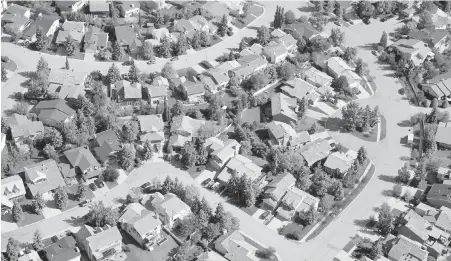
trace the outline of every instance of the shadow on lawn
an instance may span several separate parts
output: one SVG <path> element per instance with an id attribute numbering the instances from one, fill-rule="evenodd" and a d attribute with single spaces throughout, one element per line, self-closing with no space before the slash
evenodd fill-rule
<path id="1" fill-rule="evenodd" d="M 359 48 L 370 51 L 376 50 L 377 48 L 377 44 L 375 43 L 371 43 L 367 44 L 359 46 L 357 47 Z"/>
<path id="2" fill-rule="evenodd" d="M 381 193 L 381 195 L 388 197 L 393 197 L 393 190 L 389 189 L 385 189 L 387 190 L 383 190 Z"/>
<path id="3" fill-rule="evenodd" d="M 398 123 L 396 124 L 400 127 L 412 127 L 412 124 L 410 120 L 404 120 Z"/>
<path id="4" fill-rule="evenodd" d="M 378 176 L 379 179 L 386 182 L 396 183 L 396 181 L 395 177 L 381 174 L 381 175 Z"/>
<path id="5" fill-rule="evenodd" d="M 64 223 L 65 222 L 71 225 L 72 226 L 80 226 L 86 223 L 86 220 L 85 216 L 82 216 L 76 217 L 73 216 L 68 219 L 64 219 Z"/>

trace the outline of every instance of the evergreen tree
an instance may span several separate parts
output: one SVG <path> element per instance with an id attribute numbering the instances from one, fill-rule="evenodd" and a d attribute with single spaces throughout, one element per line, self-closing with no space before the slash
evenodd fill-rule
<path id="1" fill-rule="evenodd" d="M 45 206 L 45 200 L 43 198 L 41 193 L 37 193 L 34 197 L 32 201 L 32 207 L 35 213 L 39 215 L 40 213 L 41 215 L 42 210 Z"/>
<path id="2" fill-rule="evenodd" d="M 70 56 L 74 55 L 75 51 L 76 51 L 77 45 L 76 41 L 69 35 L 64 43 L 65 49 L 67 55 Z"/>
<path id="3" fill-rule="evenodd" d="M 222 37 L 224 37 L 226 35 L 228 27 L 228 20 L 226 15 L 223 15 L 223 16 L 217 30 L 218 35 Z"/>
<path id="4" fill-rule="evenodd" d="M 16 240 L 14 238 L 10 237 L 8 240 L 8 242 L 6 248 L 6 256 L 8 260 L 9 261 L 17 261 L 19 257 L 20 251 L 20 243 Z"/>
<path id="5" fill-rule="evenodd" d="M 66 55 L 65 68 L 67 70 L 71 69 L 70 68 L 69 61 L 68 62 L 68 58 Z"/>
<path id="6" fill-rule="evenodd" d="M 16 222 L 20 222 L 23 218 L 23 211 L 21 205 L 16 201 L 14 201 L 12 211 L 12 217 L 15 223 Z"/>
<path id="7" fill-rule="evenodd" d="M 359 76 L 365 76 L 368 72 L 368 65 L 365 63 L 363 61 L 360 57 L 356 62 L 356 66 L 355 71 Z"/>
<path id="8" fill-rule="evenodd" d="M 223 205 L 221 202 L 216 206 L 214 218 L 213 219 L 214 223 L 217 223 L 224 224 L 224 222 L 226 218 L 226 213 Z"/>
<path id="9" fill-rule="evenodd" d="M 176 51 L 177 55 L 182 55 L 186 54 L 186 52 L 189 47 L 188 41 L 185 35 L 183 34 L 181 34 L 178 39 L 177 42 L 176 47 Z"/>
<path id="10" fill-rule="evenodd" d="M 210 44 L 210 37 L 204 30 L 202 33 L 201 31 L 200 38 L 200 43 L 202 47 L 206 47 L 210 46 L 211 42 Z"/>
<path id="11" fill-rule="evenodd" d="M 188 168 L 193 167 L 195 164 L 197 159 L 197 155 L 196 150 L 194 146 L 193 142 L 186 142 L 182 148 L 181 151 L 181 162 L 183 167 Z"/>
<path id="12" fill-rule="evenodd" d="M 277 6 L 275 15 L 273 23 L 273 26 L 275 29 L 282 28 L 284 24 L 284 8 Z"/>
<path id="13" fill-rule="evenodd" d="M 128 170 L 129 169 L 133 166 L 136 155 L 136 151 L 133 145 L 134 144 L 124 144 L 121 150 L 118 152 L 117 157 L 118 162 L 124 170 Z"/>
<path id="14" fill-rule="evenodd" d="M 270 36 L 269 29 L 265 26 L 261 26 L 257 31 L 257 40 L 260 45 L 265 46 L 268 42 L 269 44 Z"/>
<path id="15" fill-rule="evenodd" d="M 185 108 L 182 102 L 178 100 L 177 100 L 175 104 L 173 105 L 171 109 L 171 113 L 172 117 L 182 116 L 185 115 Z"/>
<path id="16" fill-rule="evenodd" d="M 379 239 L 375 242 L 374 242 L 369 254 L 369 256 L 372 260 L 376 260 L 380 258 L 383 254 L 382 248 L 383 244 L 382 246 L 383 243 L 381 239 Z"/>
<path id="17" fill-rule="evenodd" d="M 146 140 L 143 145 L 144 149 L 144 154 L 143 156 L 144 160 L 148 160 L 152 158 L 153 152 L 153 147 L 150 141 L 148 140 Z"/>
<path id="18" fill-rule="evenodd" d="M 315 121 L 308 131 L 309 134 L 311 135 L 317 132 L 318 132 L 319 128 L 316 122 Z"/>
<path id="19" fill-rule="evenodd" d="M 313 206 L 311 206 L 306 212 L 302 213 L 302 218 L 303 220 L 306 225 L 310 225 L 314 223 L 316 220 L 317 216 L 317 212 Z"/>
<path id="20" fill-rule="evenodd" d="M 362 164 L 367 160 L 368 156 L 368 154 L 365 148 L 363 146 L 359 148 L 357 156 L 357 160 L 360 165 L 364 165 Z"/>
<path id="21" fill-rule="evenodd" d="M 111 67 L 108 70 L 107 76 L 106 76 L 108 80 L 109 84 L 113 84 L 118 81 L 122 79 L 121 78 L 120 72 L 116 65 L 113 63 Z"/>
<path id="22" fill-rule="evenodd" d="M 201 35 L 199 31 L 196 31 L 193 36 L 191 40 L 191 45 L 193 49 L 197 49 L 197 48 L 201 47 Z"/>
<path id="23" fill-rule="evenodd" d="M 42 27 L 38 26 L 36 30 L 36 37 L 35 46 L 36 50 L 40 51 L 46 48 L 47 48 L 47 46 L 49 41 L 47 37 L 43 31 Z"/>
<path id="24" fill-rule="evenodd" d="M 152 44 L 150 42 L 146 42 L 146 40 L 142 46 L 142 55 L 145 60 L 153 60 L 155 59 L 154 50 Z"/>
<path id="25" fill-rule="evenodd" d="M 113 44 L 113 46 L 112 59 L 118 61 L 122 59 L 123 55 L 122 47 L 121 47 L 117 41 L 116 40 Z"/>
<path id="26" fill-rule="evenodd" d="M 33 239 L 32 245 L 33 249 L 37 251 L 41 250 L 44 246 L 44 243 L 42 241 L 42 236 L 40 231 L 38 230 L 36 230 L 34 234 Z"/>
<path id="27" fill-rule="evenodd" d="M 201 201 L 201 210 L 203 210 L 210 218 L 213 214 L 212 209 L 210 205 L 204 196 Z"/>
<path id="28" fill-rule="evenodd" d="M 172 49 L 172 45 L 169 38 L 168 37 L 164 37 L 164 38 L 159 41 L 161 41 L 161 45 L 159 47 L 159 52 L 162 57 L 167 58 L 171 57 Z"/>
<path id="29" fill-rule="evenodd" d="M 2 67 L 1 70 L 1 81 L 4 82 L 8 80 L 6 68 L 5 70 L 5 67 Z"/>
<path id="30" fill-rule="evenodd" d="M 139 72 L 135 64 L 135 61 L 132 61 L 132 63 L 129 69 L 129 80 L 131 83 L 135 83 L 139 82 L 138 77 Z"/>
<path id="31" fill-rule="evenodd" d="M 379 44 L 381 46 L 384 48 L 386 48 L 388 44 L 388 36 L 386 32 L 384 31 L 381 37 Z"/>
<path id="32" fill-rule="evenodd" d="M 138 121 L 134 120 L 132 120 L 125 123 L 122 128 L 122 136 L 125 141 L 129 143 L 130 143 L 134 142 L 137 138 L 139 133 L 139 125 Z"/>
<path id="33" fill-rule="evenodd" d="M 56 190 L 55 195 L 54 193 L 54 198 L 56 206 L 60 209 L 62 209 L 66 207 L 68 202 L 68 196 L 66 191 L 63 187 L 59 186 Z"/>
<path id="34" fill-rule="evenodd" d="M 79 184 L 77 190 L 76 195 L 76 199 L 79 201 L 83 200 L 86 196 L 86 192 L 87 192 L 86 188 L 83 184 Z"/>
<path id="35" fill-rule="evenodd" d="M 244 38 L 242 38 L 239 44 L 239 50 L 240 52 L 247 48 L 247 44 Z"/>

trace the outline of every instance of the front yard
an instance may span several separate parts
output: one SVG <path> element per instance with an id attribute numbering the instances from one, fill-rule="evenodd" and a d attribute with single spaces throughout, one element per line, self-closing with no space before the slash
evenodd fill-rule
<path id="1" fill-rule="evenodd" d="M 151 251 L 141 248 L 131 236 L 121 230 L 123 246 L 127 246 L 130 250 L 126 252 L 127 257 L 124 261 L 153 260 L 168 260 L 170 252 L 178 245 L 172 237 L 168 234 L 162 230 L 160 235 L 168 239 L 166 242 L 159 246 L 155 245 L 153 250 Z"/>

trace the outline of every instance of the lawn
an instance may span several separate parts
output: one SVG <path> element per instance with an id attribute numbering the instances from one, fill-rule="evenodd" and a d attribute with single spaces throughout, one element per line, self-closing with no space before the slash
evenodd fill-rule
<path id="1" fill-rule="evenodd" d="M 319 128 L 318 132 L 321 132 L 325 130 L 326 129 L 322 126 L 325 125 L 320 121 L 316 119 L 306 116 L 302 119 L 303 120 L 298 121 L 296 125 L 295 130 L 298 132 L 310 129 L 311 125 L 312 126 L 315 122 Z"/>
<path id="2" fill-rule="evenodd" d="M 380 141 L 384 140 L 386 137 L 387 128 L 386 125 L 386 118 L 383 116 L 379 117 L 381 118 L 381 128 Z"/>
<path id="3" fill-rule="evenodd" d="M 377 140 L 377 127 L 372 129 L 368 132 L 360 132 L 356 130 L 355 131 L 347 132 L 354 136 L 366 141 L 372 142 L 376 142 Z M 327 120 L 326 125 L 327 129 L 335 131 L 346 132 L 343 128 L 342 130 L 343 121 L 342 119 L 335 117 L 329 117 Z M 385 139 L 386 135 L 386 121 L 385 117 L 382 115 L 380 116 L 381 120 L 381 135 L 380 140 L 381 140 Z"/>
<path id="4" fill-rule="evenodd" d="M 127 245 L 130 249 L 130 251 L 126 253 L 127 257 L 124 261 L 153 260 L 168 260 L 169 254 L 173 248 L 177 247 L 178 245 L 172 237 L 168 234 L 162 230 L 160 234 L 168 240 L 165 243 L 159 246 L 157 244 L 152 251 L 142 249 L 130 235 L 126 233 L 121 230 L 123 246 Z"/>
<path id="5" fill-rule="evenodd" d="M 13 72 L 17 70 L 17 64 L 12 60 L 10 58 L 8 62 L 3 62 L 2 61 L 1 66 L 4 68 L 10 71 L 14 71 Z"/>
<path id="6" fill-rule="evenodd" d="M 69 198 L 67 205 L 62 211 L 65 211 L 72 208 L 76 207 L 82 201 L 77 201 L 75 198 L 76 193 L 78 189 L 78 185 L 71 185 L 73 186 L 68 186 L 64 187 L 68 195 L 68 200 Z M 89 187 L 85 185 L 86 193 L 86 199 L 90 199 L 94 198 L 94 194 L 93 193 Z"/>
<path id="7" fill-rule="evenodd" d="M 23 200 L 19 202 L 23 210 L 23 217 L 21 221 L 16 223 L 18 227 L 22 227 L 39 221 L 45 219 L 44 215 L 42 214 L 36 214 L 33 212 L 32 205 L 32 200 L 24 199 Z M 15 223 L 12 219 L 12 215 L 10 214 L 6 214 L 8 215 L 2 215 L 2 221 L 10 222 Z"/>

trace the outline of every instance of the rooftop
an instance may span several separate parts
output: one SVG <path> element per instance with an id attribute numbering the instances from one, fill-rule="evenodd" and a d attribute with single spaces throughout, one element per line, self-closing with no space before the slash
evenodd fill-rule
<path id="1" fill-rule="evenodd" d="M 71 236 L 67 236 L 60 239 L 56 242 L 43 249 L 46 255 L 48 261 L 62 261 L 66 260 L 67 261 L 72 260 L 78 257 L 80 257 L 80 250 L 77 248 L 75 239 Z"/>
<path id="2" fill-rule="evenodd" d="M 98 162 L 89 150 L 84 147 L 80 147 L 72 149 L 71 149 L 64 152 L 64 154 L 73 167 L 79 167 L 82 172 L 89 169 L 90 168 L 100 167 L 100 165 Z"/>
<path id="3" fill-rule="evenodd" d="M 203 120 L 192 119 L 191 117 L 185 116 L 177 116 L 172 119 L 173 122 L 171 126 L 171 132 L 175 132 L 180 131 L 189 133 L 192 136 L 197 136 L 197 132 L 206 122 Z"/>
<path id="4" fill-rule="evenodd" d="M 122 239 L 122 237 L 117 227 L 115 226 L 110 228 L 109 228 L 91 236 L 91 237 L 86 238 L 90 247 L 92 251 L 96 251 L 105 247 L 112 245 L 114 242 L 123 240 Z"/>
<path id="5" fill-rule="evenodd" d="M 319 140 L 319 141 L 309 144 L 301 149 L 302 152 L 300 153 L 304 158 L 306 161 L 308 166 L 312 166 L 314 164 L 318 161 L 323 159 L 327 157 L 332 149 L 327 141 L 323 140 Z"/>
<path id="6" fill-rule="evenodd" d="M 60 186 L 64 187 L 66 185 L 58 166 L 56 162 L 52 158 L 44 161 L 40 162 L 24 167 L 25 171 L 25 178 L 27 182 L 27 185 L 32 195 L 34 195 L 38 193 L 42 194 L 55 189 Z"/>

